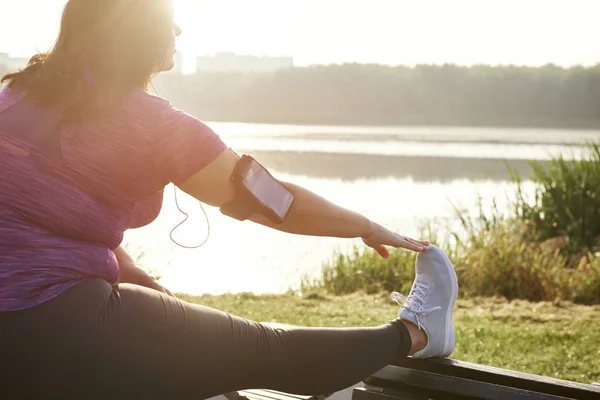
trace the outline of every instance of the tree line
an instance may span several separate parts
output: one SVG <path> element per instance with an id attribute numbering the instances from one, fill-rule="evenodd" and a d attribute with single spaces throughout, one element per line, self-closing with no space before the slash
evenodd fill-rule
<path id="1" fill-rule="evenodd" d="M 164 74 L 154 79 L 154 86 L 160 96 L 167 98 L 175 105 L 205 120 L 276 123 L 317 124 L 435 125 L 600 128 L 600 66 L 563 68 L 551 65 L 541 67 L 489 66 L 424 65 L 413 67 L 397 67 L 368 64 L 343 64 L 286 69 L 267 73 L 217 72 L 183 75 L 175 73 Z M 7 69 L 0 65 L 0 75 Z"/>
<path id="2" fill-rule="evenodd" d="M 361 64 L 345 64 L 286 69 L 270 73 L 243 73 L 237 72 L 199 73 L 192 75 L 166 74 L 154 81 L 158 94 L 171 100 L 173 104 L 206 120 L 311 124 L 392 124 L 553 127 L 600 128 L 600 66 L 563 68 L 552 65 L 537 68 L 512 66 L 480 66 L 464 67 L 455 65 L 403 67 Z"/>

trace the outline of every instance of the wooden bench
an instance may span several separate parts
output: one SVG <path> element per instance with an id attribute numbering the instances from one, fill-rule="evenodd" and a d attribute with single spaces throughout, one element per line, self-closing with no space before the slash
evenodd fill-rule
<path id="1" fill-rule="evenodd" d="M 567 399 L 600 400 L 600 383 L 584 384 L 573 382 L 447 359 L 438 359 L 418 360 L 409 358 L 398 364 L 386 367 L 364 380 L 365 388 L 354 388 L 351 400 L 470 400 L 476 399 L 493 400 L 562 400 Z M 227 400 L 325 400 L 328 396 L 302 396 L 267 390 L 244 390 L 226 394 Z"/>
<path id="2" fill-rule="evenodd" d="M 499 400 L 543 399 L 548 400 L 571 399 L 600 400 L 600 386 L 593 384 L 583 384 L 474 364 L 446 359 L 418 360 L 409 358 L 396 365 L 391 365 L 381 370 L 364 380 L 365 388 L 355 388 L 351 400 L 442 400 L 449 399 L 453 400 L 474 399 Z"/>

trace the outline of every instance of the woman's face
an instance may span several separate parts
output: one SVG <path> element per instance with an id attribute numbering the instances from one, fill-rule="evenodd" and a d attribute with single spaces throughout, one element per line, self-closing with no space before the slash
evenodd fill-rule
<path id="1" fill-rule="evenodd" d="M 174 56 L 176 52 L 176 38 L 181 35 L 182 32 L 180 27 L 173 21 L 173 28 L 171 32 L 171 36 L 168 42 L 170 44 L 166 50 L 164 62 L 159 71 L 157 72 L 164 72 L 169 71 L 174 68 L 175 65 Z"/>

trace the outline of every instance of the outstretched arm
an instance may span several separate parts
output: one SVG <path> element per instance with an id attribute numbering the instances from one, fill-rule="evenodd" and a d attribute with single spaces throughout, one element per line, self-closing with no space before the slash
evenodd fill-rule
<path id="1" fill-rule="evenodd" d="M 416 251 L 424 251 L 429 242 L 414 240 L 394 233 L 359 214 L 336 205 L 300 186 L 289 183 L 284 183 L 293 193 L 295 199 L 287 219 L 281 224 L 273 224 L 266 217 L 256 214 L 250 219 L 255 222 L 285 232 L 303 235 L 348 238 L 362 238 L 365 244 L 373 248 L 383 257 L 388 257 L 389 253 L 385 246 L 400 247 Z M 229 179 L 239 159 L 238 155 L 230 150 L 226 150 L 214 161 L 179 186 L 184 191 L 205 203 L 219 207 L 233 199 L 235 195 L 235 188 Z"/>

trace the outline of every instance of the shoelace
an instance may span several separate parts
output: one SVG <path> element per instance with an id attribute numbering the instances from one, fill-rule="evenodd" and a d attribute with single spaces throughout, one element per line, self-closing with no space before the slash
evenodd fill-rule
<path id="1" fill-rule="evenodd" d="M 441 310 L 440 306 L 424 309 L 423 306 L 426 302 L 427 294 L 426 290 L 429 290 L 429 286 L 421 282 L 415 282 L 408 297 L 408 298 L 397 292 L 392 292 L 392 299 L 403 308 L 408 310 L 414 314 L 420 331 L 422 328 L 420 317 L 435 311 Z"/>

